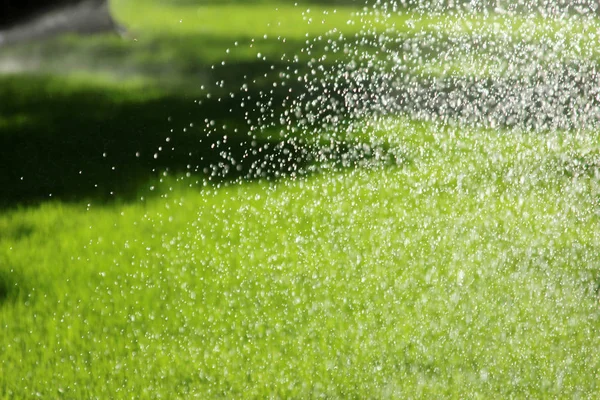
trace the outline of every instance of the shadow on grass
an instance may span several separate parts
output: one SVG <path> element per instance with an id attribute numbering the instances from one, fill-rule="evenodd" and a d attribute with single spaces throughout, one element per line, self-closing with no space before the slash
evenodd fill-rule
<path id="1" fill-rule="evenodd" d="M 132 86 L 114 87 L 87 81 L 78 84 L 65 78 L 19 75 L 0 77 L 0 188 L 0 207 L 10 207 L 52 198 L 67 200 L 132 200 L 165 170 L 172 175 L 190 175 L 192 182 L 209 180 L 218 182 L 238 179 L 275 178 L 291 174 L 309 173 L 319 158 L 319 144 L 308 145 L 298 136 L 280 135 L 276 127 L 270 135 L 255 135 L 248 123 L 265 117 L 259 106 L 241 107 L 241 98 L 228 96 L 205 98 L 200 104 L 195 97 Z M 400 90 L 394 94 L 408 115 L 415 110 L 432 115 L 443 115 L 449 118 L 467 115 L 476 122 L 480 119 L 497 119 L 499 127 L 509 124 L 498 116 L 514 115 L 514 121 L 527 126 L 530 117 L 547 118 L 546 124 L 571 123 L 568 104 L 558 104 L 566 111 L 545 115 L 520 109 L 507 112 L 493 104 L 486 109 L 449 108 L 444 94 L 459 93 L 468 99 L 476 96 L 480 88 L 508 87 L 489 80 L 470 86 L 449 85 L 443 90 L 425 81 L 421 83 L 423 90 L 417 100 L 409 98 L 412 92 Z M 346 167 L 355 165 L 354 161 L 372 158 L 371 150 L 342 145 L 332 149 L 325 161 Z M 279 114 L 276 104 L 284 104 L 287 88 L 275 92 L 269 79 L 250 86 L 244 97 L 259 100 L 268 91 L 274 105 L 269 107 L 275 120 Z M 246 65 L 228 66 L 212 76 L 234 76 L 237 68 L 258 77 L 273 64 L 256 61 Z M 438 94 L 439 103 L 426 101 Z"/>
<path id="2" fill-rule="evenodd" d="M 4 304 L 9 302 L 18 298 L 19 294 L 19 288 L 15 280 L 10 278 L 8 271 L 0 269 L 0 307 Z"/>
<path id="3" fill-rule="evenodd" d="M 311 161 L 310 151 L 289 141 L 252 138 L 246 119 L 259 117 L 241 109 L 239 100 L 234 98 L 203 100 L 201 105 L 190 97 L 147 93 L 142 89 L 109 89 L 91 85 L 73 86 L 64 80 L 50 77 L 11 76 L 0 79 L 0 98 L 12 100 L 0 104 L 0 205 L 4 207 L 52 198 L 68 200 L 96 199 L 105 201 L 117 197 L 122 200 L 132 200 L 147 183 L 164 171 L 174 174 L 188 174 L 211 180 L 252 179 L 298 172 Z"/>
<path id="4" fill-rule="evenodd" d="M 105 63 L 108 69 L 142 71 L 153 76 L 158 83 L 150 89 L 125 83 L 122 87 L 98 82 L 89 77 L 79 81 L 58 76 L 15 75 L 0 77 L 0 98 L 9 100 L 0 104 L 0 207 L 8 207 L 54 198 L 65 200 L 132 200 L 165 170 L 172 175 L 191 174 L 193 182 L 209 179 L 213 181 L 274 177 L 310 172 L 320 150 L 288 135 L 284 139 L 275 128 L 273 134 L 252 137 L 248 123 L 265 117 L 255 105 L 242 108 L 240 97 L 229 97 L 229 91 L 239 91 L 242 85 L 253 82 L 243 96 L 253 101 L 272 97 L 272 103 L 267 107 L 276 119 L 279 112 L 276 106 L 286 104 L 290 86 L 273 88 L 279 73 L 296 69 L 300 77 L 308 66 L 304 62 L 292 63 L 257 60 L 231 63 L 215 68 L 204 64 L 202 54 L 187 50 L 202 48 L 200 38 L 194 37 L 163 40 L 134 51 L 127 43 L 103 38 L 83 42 L 68 39 L 11 49 L 5 56 L 39 47 L 56 55 L 42 54 L 42 59 L 50 59 L 67 74 L 71 64 L 87 67 L 70 59 L 75 55 L 85 62 Z M 204 82 L 226 82 L 226 88 L 210 88 L 221 94 L 198 103 L 198 88 L 179 90 L 178 78 L 165 78 L 175 89 L 167 90 L 160 83 L 169 72 L 174 76 L 187 79 L 189 88 Z M 348 145 L 329 150 L 327 162 L 351 167 L 355 158 L 370 158 L 368 151 Z M 291 81 L 296 98 L 304 92 L 306 104 L 311 99 L 304 84 L 295 82 L 293 73 Z M 271 40 L 261 44 L 276 53 L 281 51 L 279 42 Z M 211 37 L 204 41 L 222 49 L 226 44 Z M 297 51 L 304 46 L 303 42 L 288 42 L 287 46 Z M 336 93 L 331 86 L 328 93 Z"/>
<path id="5" fill-rule="evenodd" d="M 197 91 L 183 92 L 125 84 L 121 86 L 103 83 L 92 78 L 74 79 L 57 76 L 15 75 L 0 77 L 0 98 L 9 100 L 0 104 L 0 206 L 9 207 L 55 198 L 63 200 L 132 200 L 147 189 L 149 184 L 165 171 L 172 175 L 189 175 L 193 183 L 207 180 L 219 182 L 238 179 L 277 178 L 285 175 L 310 173 L 319 155 L 319 144 L 308 145 L 299 135 L 280 135 L 279 121 L 280 109 L 294 99 L 288 90 L 292 89 L 295 97 L 306 93 L 305 102 L 311 98 L 303 84 L 298 82 L 274 88 L 278 73 L 291 66 L 287 62 L 275 63 L 258 60 L 208 69 L 213 80 L 228 82 L 211 98 L 201 98 Z M 364 152 L 349 145 L 331 149 L 326 162 L 339 158 L 344 166 L 352 165 L 353 155 Z M 249 121 L 269 125 L 265 118 L 274 122 L 273 131 L 259 134 L 251 129 Z M 270 103 L 266 107 L 271 113 L 262 111 L 257 101 Z M 252 81 L 245 89 L 241 98 L 240 86 Z M 292 66 L 302 70 L 303 63 Z M 293 124 L 291 116 L 287 122 Z"/>
<path id="6" fill-rule="evenodd" d="M 0 223 L 0 240 L 6 239 L 13 240 L 17 241 L 25 238 L 29 236 L 34 232 L 34 227 L 28 224 L 22 222 L 18 223 L 11 222 L 8 226 L 3 226 Z"/>
<path id="7" fill-rule="evenodd" d="M 0 273 L 0 304 L 1 304 L 5 301 L 8 296 L 9 289 L 7 280 Z"/>

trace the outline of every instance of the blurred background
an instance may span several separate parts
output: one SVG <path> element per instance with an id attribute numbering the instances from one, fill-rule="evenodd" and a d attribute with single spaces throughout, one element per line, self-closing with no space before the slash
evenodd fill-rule
<path id="1" fill-rule="evenodd" d="M 248 124 L 248 110 L 238 110 L 240 101 L 228 95 L 241 89 L 245 82 L 254 83 L 247 94 L 272 86 L 279 73 L 306 45 L 307 36 L 317 36 L 335 26 L 343 25 L 363 5 L 363 1 L 305 1 L 301 4 L 268 0 L 244 1 L 178 0 L 29 0 L 25 1 L 3 0 L 0 6 L 0 204 L 10 207 L 51 198 L 70 200 L 133 198 L 162 172 L 208 174 L 207 169 L 220 157 L 209 149 L 214 141 L 203 139 L 210 124 L 226 125 L 231 129 Z M 304 12 L 309 8 L 314 15 L 323 17 L 335 8 L 336 14 L 313 24 Z M 247 131 L 230 138 L 242 148 L 248 139 Z"/>
<path id="2" fill-rule="evenodd" d="M 367 1 L 392 16 L 384 21 L 364 1 L 304 0 L 0 0 L 0 343 L 0 398 L 153 398 L 164 397 L 401 398 L 416 392 L 415 397 L 520 398 L 596 398 L 598 392 L 600 259 L 600 88 L 598 84 L 600 37 L 596 0 L 451 1 L 447 0 Z M 307 180 L 295 174 L 319 172 L 317 157 L 330 157 L 332 168 Z"/>
<path id="3" fill-rule="evenodd" d="M 339 57 L 359 55 L 367 45 L 377 54 L 377 32 L 362 21 L 353 20 L 368 2 L 361 0 L 306 0 L 295 2 L 268 0 L 4 0 L 0 1 L 0 204 L 7 207 L 53 198 L 68 200 L 136 199 L 162 174 L 198 176 L 198 182 L 222 173 L 213 168 L 222 161 L 221 150 L 226 150 L 233 159 L 245 159 L 233 169 L 226 165 L 227 179 L 251 176 L 250 169 L 271 157 L 269 174 L 276 176 L 290 169 L 288 161 L 271 162 L 282 153 L 277 151 L 249 155 L 248 148 L 258 144 L 273 150 L 282 144 L 270 134 L 258 137 L 252 130 L 256 122 L 269 116 L 261 107 L 243 107 L 241 99 L 269 99 L 270 116 L 277 115 L 276 107 L 284 102 L 289 89 L 276 86 L 285 77 L 298 95 L 307 89 L 305 83 L 289 78 L 311 74 L 311 62 L 334 65 Z M 536 19 L 505 19 L 501 26 L 524 38 L 514 43 L 506 33 L 501 40 L 489 33 L 452 36 L 452 30 L 460 31 L 462 25 L 424 17 L 441 10 L 449 15 L 456 9 L 484 11 L 482 19 L 462 22 L 467 30 L 485 20 L 488 10 L 501 14 L 507 11 L 519 13 L 523 4 L 541 18 L 552 14 L 554 5 L 547 2 L 509 2 L 421 1 L 379 2 L 381 8 L 411 8 L 422 16 L 411 21 L 410 12 L 402 16 L 403 36 L 395 45 L 409 49 L 404 52 L 405 75 L 421 81 L 440 74 L 461 75 L 466 82 L 475 77 L 484 81 L 482 88 L 502 87 L 485 80 L 505 78 L 508 58 L 518 65 L 516 81 L 507 81 L 510 88 L 521 78 L 529 69 L 531 54 L 552 54 L 568 60 L 561 52 L 531 52 L 528 59 L 518 43 L 537 43 Z M 328 47 L 333 36 L 345 37 L 337 45 L 352 43 L 345 53 Z M 568 14 L 581 12 L 575 2 L 558 2 L 556 6 Z M 299 152 L 292 163 L 309 163 L 308 153 L 296 147 L 289 150 Z M 410 106 L 417 112 L 428 107 L 424 102 Z M 527 79 L 549 79 L 533 71 Z M 374 83 L 377 91 L 385 91 L 383 81 Z M 572 64 L 578 67 L 582 55 L 578 53 Z M 228 148 L 216 149 L 227 137 Z M 384 63 L 397 62 L 389 54 Z M 590 45 L 581 51 L 596 51 Z M 598 9 L 588 5 L 586 12 Z M 439 91 L 432 83 L 436 97 Z"/>

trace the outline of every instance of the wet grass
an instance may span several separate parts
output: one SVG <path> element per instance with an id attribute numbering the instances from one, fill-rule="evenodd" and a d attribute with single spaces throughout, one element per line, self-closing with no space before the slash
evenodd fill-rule
<path id="1" fill-rule="evenodd" d="M 87 79 L 79 80 L 48 76 L 10 76 L 0 79 L 0 95 L 13 100 L 1 108 L 0 167 L 4 172 L 0 178 L 0 206 L 11 206 L 55 198 L 74 201 L 136 200 L 162 173 L 177 174 L 193 174 L 200 181 L 234 180 L 241 177 L 251 179 L 289 173 L 308 163 L 308 153 L 282 140 L 251 135 L 247 119 L 255 117 L 256 112 L 243 112 L 237 99 L 204 99 L 201 104 L 189 96 L 169 94 L 143 85 L 132 84 L 120 85 L 100 83 Z M 257 172 L 257 166 L 269 159 L 269 167 Z M 208 130 L 214 125 L 221 127 L 217 133 Z M 220 155 L 224 150 L 230 155 L 226 160 Z M 232 169 L 224 174 L 224 168 Z"/>
<path id="2" fill-rule="evenodd" d="M 387 131 L 414 161 L 401 167 L 373 167 L 292 180 L 252 183 L 215 188 L 187 189 L 187 179 L 169 178 L 155 188 L 159 195 L 144 202 L 89 208 L 58 203 L 6 213 L 0 219 L 5 227 L 19 221 L 32 228 L 27 237 L 2 237 L 0 259 L 10 283 L 26 287 L 0 310 L 3 331 L 0 391 L 7 397 L 46 396 L 202 396 L 360 397 L 435 396 L 588 396 L 597 392 L 598 302 L 595 292 L 599 245 L 598 182 L 585 174 L 574 179 L 561 173 L 560 155 L 567 149 L 593 147 L 589 138 L 500 135 L 496 131 L 456 130 L 403 122 Z"/>
<path id="3" fill-rule="evenodd" d="M 368 161 L 367 153 L 385 149 L 396 162 L 343 163 L 343 155 L 333 155 L 332 171 L 302 175 L 319 152 L 320 137 L 284 149 L 275 134 L 248 135 L 245 113 L 233 110 L 240 102 L 203 98 L 199 87 L 223 78 L 238 86 L 239 72 L 260 78 L 281 53 L 280 41 L 271 36 L 234 56 L 223 68 L 211 68 L 238 34 L 213 14 L 203 29 L 193 12 L 184 13 L 162 2 L 153 10 L 150 34 L 138 23 L 129 42 L 114 38 L 66 38 L 9 50 L 13 55 L 26 50 L 68 52 L 69 46 L 77 50 L 74 65 L 91 67 L 83 75 L 50 74 L 62 65 L 58 60 L 43 73 L 0 77 L 0 106 L 0 329 L 0 398 L 109 397 L 357 397 L 593 397 L 599 387 L 597 275 L 600 262 L 599 187 L 596 173 L 598 138 L 595 132 L 524 134 L 511 131 L 453 128 L 390 117 L 344 138 L 344 154 L 363 151 L 357 158 Z M 272 5 L 237 4 L 222 7 L 213 2 L 210 10 L 245 20 L 256 31 L 242 32 L 244 46 L 272 20 Z M 243 161 L 240 170 L 225 179 L 211 168 L 220 162 L 221 149 Z M 284 24 L 292 48 L 301 48 L 305 25 Z M 132 4 L 124 1 L 119 18 L 140 18 Z M 211 120 L 229 127 L 209 134 Z M 170 24 L 182 13 L 182 35 Z M 267 78 L 254 87 L 257 93 L 271 83 Z M 297 19 L 290 6 L 277 11 Z M 257 60 L 255 50 L 267 55 L 268 61 Z M 271 170 L 255 173 L 266 160 Z M 106 62 L 98 71 L 90 66 L 96 62 Z M 173 64 L 173 77 L 163 66 Z M 191 2 L 177 2 L 196 11 Z"/>

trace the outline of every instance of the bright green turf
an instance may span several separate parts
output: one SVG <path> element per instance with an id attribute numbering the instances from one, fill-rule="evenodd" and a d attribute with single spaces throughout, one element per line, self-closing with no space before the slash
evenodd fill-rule
<path id="1" fill-rule="evenodd" d="M 599 390 L 598 283 L 600 228 L 597 170 L 598 138 L 596 133 L 527 134 L 437 127 L 407 121 L 388 121 L 382 126 L 357 140 L 384 143 L 404 156 L 405 164 L 392 167 L 373 166 L 273 182 L 248 182 L 233 186 L 195 185 L 201 177 L 168 176 L 147 185 L 139 201 L 116 200 L 111 205 L 53 202 L 1 211 L 0 224 L 0 397 L 13 398 L 249 397 L 338 397 L 342 398 L 471 397 L 593 397 Z M 116 38 L 60 39 L 52 45 L 91 50 L 79 60 L 97 61 L 97 48 L 120 49 L 126 60 L 133 45 L 147 46 L 134 66 L 146 62 L 173 63 L 178 73 L 193 65 L 214 62 L 235 36 L 213 17 L 212 35 L 225 38 L 205 53 L 195 52 L 180 65 L 178 59 L 200 43 L 214 43 L 214 37 L 200 29 L 186 12 L 180 34 L 171 27 L 180 10 L 157 5 L 149 32 L 165 31 L 154 54 L 141 26 L 132 32 L 140 35 L 137 42 L 123 42 Z M 37 98 L 39 87 L 51 100 L 104 89 L 113 104 L 146 110 L 135 101 L 160 99 L 150 79 L 119 83 L 95 74 L 21 85 L 24 97 Z M 248 8 L 232 5 L 210 9 L 249 20 L 248 36 L 267 32 L 263 25 L 273 20 L 266 4 Z M 31 123 L 29 115 L 0 118 L 0 128 Z M 116 14 L 135 23 L 131 4 L 123 1 Z M 302 33 L 306 26 L 285 24 L 286 34 Z M 274 41 L 273 52 L 281 52 L 281 45 Z M 171 43 L 184 43 L 169 53 Z M 249 52 L 239 60 L 256 56 Z M 112 58 L 108 70 L 115 72 Z M 91 110 L 79 105 L 74 110 Z"/>
<path id="2" fill-rule="evenodd" d="M 599 350 L 597 281 L 599 254 L 598 182 L 586 173 L 574 174 L 562 159 L 567 148 L 585 154 L 596 151 L 587 137 L 503 135 L 496 131 L 450 130 L 403 122 L 389 129 L 411 162 L 399 167 L 359 169 L 296 180 L 185 190 L 186 180 L 168 179 L 157 188 L 163 195 L 144 202 L 103 207 L 49 203 L 37 208 L 6 212 L 0 219 L 0 269 L 9 292 L 0 309 L 1 338 L 0 393 L 8 397 L 172 397 L 308 396 L 351 397 L 457 396 L 507 397 L 590 396 L 598 391 Z"/>

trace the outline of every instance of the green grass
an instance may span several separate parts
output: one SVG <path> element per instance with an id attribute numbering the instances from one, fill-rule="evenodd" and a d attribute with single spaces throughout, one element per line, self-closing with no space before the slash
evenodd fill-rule
<path id="1" fill-rule="evenodd" d="M 173 6 L 172 4 L 157 2 L 150 2 L 145 1 L 124 1 L 114 6 L 115 17 L 126 22 L 135 37 L 135 31 L 157 34 L 167 34 L 179 36 L 186 36 L 199 34 L 231 39 L 233 41 L 242 37 L 258 38 L 263 35 L 272 36 L 280 36 L 290 39 L 300 39 L 326 33 L 329 29 L 340 28 L 350 34 L 360 32 L 361 26 L 357 24 L 346 24 L 360 8 L 353 6 L 298 5 L 280 2 L 262 2 L 228 3 L 219 4 L 198 2 L 194 4 Z M 258 37 L 252 36 L 255 31 Z M 143 12 L 138 11 L 143 7 Z"/>
<path id="2" fill-rule="evenodd" d="M 589 139 L 567 135 L 539 136 L 504 135 L 491 131 L 453 130 L 403 122 L 388 130 L 399 140 L 411 162 L 401 167 L 358 169 L 301 179 L 186 190 L 187 179 L 167 179 L 155 189 L 162 194 L 145 202 L 89 208 L 52 202 L 38 208 L 10 211 L 1 216 L 0 263 L 8 291 L 0 309 L 0 323 L 3 328 L 0 391 L 4 396 L 129 397 L 241 397 L 304 397 L 322 395 L 330 397 L 466 396 L 497 397 L 591 396 L 598 390 L 598 299 L 596 294 L 599 238 L 598 181 L 585 174 L 574 177 L 566 173 L 562 157 L 567 149 L 584 153 L 597 150 Z"/>
<path id="3" fill-rule="evenodd" d="M 359 28 L 345 23 L 353 9 L 344 6 L 324 24 L 303 24 L 297 7 L 265 2 L 199 6 L 187 1 L 144 3 L 123 0 L 113 4 L 116 16 L 131 27 L 130 37 L 63 38 L 8 49 L 6 54 L 73 55 L 54 58 L 42 73 L 0 76 L 0 98 L 12 101 L 0 104 L 0 298 L 0 398 L 185 398 L 244 397 L 423 398 L 594 397 L 600 386 L 599 368 L 600 202 L 597 131 L 532 133 L 441 126 L 394 117 L 377 121 L 357 121 L 354 135 L 336 138 L 347 145 L 374 145 L 398 156 L 399 164 L 362 160 L 352 167 L 327 169 L 304 176 L 289 174 L 287 163 L 267 177 L 229 181 L 209 179 L 206 169 L 220 156 L 209 147 L 220 139 L 205 132 L 206 119 L 228 126 L 230 148 L 239 157 L 258 147 L 264 150 L 248 161 L 264 161 L 277 143 L 268 132 L 256 134 L 254 147 L 244 129 L 244 112 L 226 112 L 238 99 L 226 104 L 216 97 L 198 104 L 200 86 L 224 77 L 233 88 L 240 70 L 261 77 L 276 58 L 305 46 L 305 34 L 318 35 L 339 24 L 351 37 Z M 443 16 L 424 16 L 408 26 L 417 37 L 423 27 L 448 26 L 448 36 L 464 34 Z M 229 64 L 215 73 L 209 66 L 224 56 Z M 323 136 L 304 138 L 312 147 L 327 139 Z M 327 7 L 310 5 L 312 15 L 321 16 Z M 254 96 L 272 82 L 268 78 L 258 84 Z M 267 62 L 256 61 L 256 51 L 267 56 Z M 71 68 L 84 69 L 76 75 L 64 74 Z M 291 167 L 309 162 L 298 157 Z M 513 27 L 521 22 L 502 20 Z"/>
<path id="4" fill-rule="evenodd" d="M 423 47 L 419 60 L 405 60 L 411 74 L 430 76 L 495 76 L 507 74 L 505 61 L 513 55 L 522 55 L 522 47 L 514 44 L 553 43 L 553 52 L 543 52 L 564 60 L 597 59 L 598 39 L 595 31 L 596 21 L 592 19 L 573 19 L 555 20 L 547 18 L 475 14 L 468 15 L 422 14 L 407 10 L 384 18 L 378 15 L 359 15 L 357 4 L 325 5 L 268 1 L 218 2 L 195 1 L 175 2 L 144 0 L 121 0 L 112 2 L 114 17 L 128 29 L 127 36 L 105 35 L 85 39 L 69 36 L 2 49 L 3 59 L 10 62 L 0 64 L 0 69 L 21 69 L 68 75 L 84 70 L 105 80 L 109 78 L 118 82 L 133 79 L 141 80 L 166 90 L 197 95 L 202 92 L 200 88 L 210 86 L 220 79 L 213 75 L 211 67 L 224 61 L 232 66 L 258 61 L 257 54 L 261 54 L 269 65 L 298 57 L 303 60 L 321 56 L 328 39 L 345 38 L 339 43 L 350 42 L 367 34 L 374 37 L 391 30 L 391 36 L 401 41 L 410 40 Z M 311 55 L 301 50 L 308 47 L 307 41 L 315 44 Z M 480 50 L 475 55 L 467 50 L 474 46 Z M 444 63 L 439 62 L 439 53 L 444 53 Z M 331 63 L 338 59 L 328 52 Z M 532 61 L 544 62 L 543 57 Z M 429 49 L 433 38 L 434 49 Z M 513 76 L 520 71 L 509 71 Z"/>

